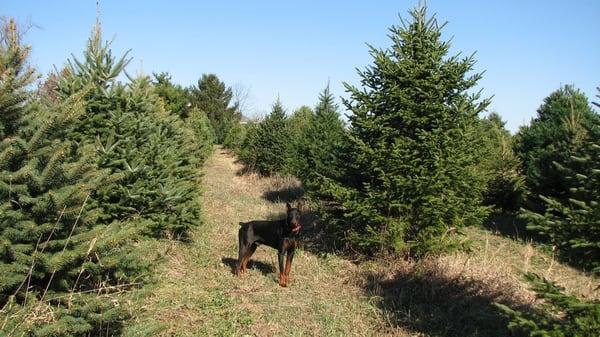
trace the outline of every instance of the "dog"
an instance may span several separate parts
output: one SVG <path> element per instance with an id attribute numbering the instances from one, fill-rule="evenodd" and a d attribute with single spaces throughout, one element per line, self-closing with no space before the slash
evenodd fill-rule
<path id="1" fill-rule="evenodd" d="M 239 245 L 239 256 L 235 274 L 240 275 L 246 271 L 248 262 L 258 246 L 262 244 L 272 247 L 278 251 L 279 274 L 279 285 L 283 287 L 288 287 L 292 262 L 295 251 L 299 244 L 297 239 L 301 229 L 301 213 L 298 208 L 294 208 L 288 203 L 286 203 L 287 211 L 286 219 L 271 221 L 253 221 L 242 223 L 238 233 Z M 284 268 L 284 256 L 286 260 Z"/>

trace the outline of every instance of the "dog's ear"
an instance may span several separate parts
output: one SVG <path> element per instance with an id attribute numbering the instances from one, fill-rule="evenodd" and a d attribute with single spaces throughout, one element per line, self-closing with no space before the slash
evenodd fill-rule
<path id="1" fill-rule="evenodd" d="M 287 211 L 288 210 L 290 210 L 292 208 L 290 204 L 288 203 L 290 202 L 286 202 Z"/>

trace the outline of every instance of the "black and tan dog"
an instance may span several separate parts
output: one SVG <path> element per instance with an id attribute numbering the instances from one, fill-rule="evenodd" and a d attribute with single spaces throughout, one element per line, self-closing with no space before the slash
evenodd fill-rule
<path id="1" fill-rule="evenodd" d="M 287 215 L 286 219 L 271 221 L 252 221 L 245 223 L 240 223 L 241 227 L 239 230 L 239 255 L 238 262 L 235 273 L 238 275 L 245 272 L 250 258 L 260 243 L 274 248 L 278 251 L 279 272 L 279 285 L 285 287 L 288 285 L 291 266 L 295 250 L 298 245 L 297 237 L 301 228 L 300 220 L 302 215 L 298 208 L 294 208 L 288 203 L 286 203 L 287 211 Z M 286 257 L 285 266 L 284 270 L 284 257 Z"/>

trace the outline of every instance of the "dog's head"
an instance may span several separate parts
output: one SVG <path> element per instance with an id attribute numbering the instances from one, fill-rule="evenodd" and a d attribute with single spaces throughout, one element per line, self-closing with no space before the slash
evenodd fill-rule
<path id="1" fill-rule="evenodd" d="M 299 233 L 299 232 L 301 228 L 301 213 L 299 209 L 297 208 L 292 207 L 289 203 L 286 203 L 287 211 L 287 215 L 286 224 L 291 232 L 295 234 Z"/>

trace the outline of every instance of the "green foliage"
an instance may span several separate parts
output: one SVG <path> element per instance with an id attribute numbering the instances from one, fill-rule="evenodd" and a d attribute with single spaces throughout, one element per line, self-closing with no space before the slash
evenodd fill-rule
<path id="1" fill-rule="evenodd" d="M 305 146 L 307 131 L 314 114 L 311 108 L 307 106 L 301 106 L 292 114 L 288 120 L 288 134 L 287 139 L 289 143 L 289 150 L 286 159 L 285 172 L 300 178 L 304 172 L 305 160 L 303 157 L 303 149 Z"/>
<path id="2" fill-rule="evenodd" d="M 141 77 L 125 85 L 116 82 L 116 77 L 120 74 L 127 62 L 124 56 L 118 61 L 112 56 L 109 43 L 102 43 L 100 29 L 97 25 L 84 52 L 85 61 L 71 60 L 65 74 L 58 83 L 57 91 L 61 97 L 87 90 L 85 95 L 86 107 L 85 113 L 70 131 L 70 136 L 84 144 L 95 144 L 99 154 L 97 162 L 98 166 L 109 171 L 111 179 L 97 191 L 94 199 L 104 209 L 101 219 L 105 224 L 117 220 L 133 218 L 149 220 L 139 222 L 147 232 L 154 235 L 163 234 L 175 236 L 185 235 L 187 229 L 199 223 L 198 199 L 199 193 L 198 177 L 199 151 L 204 145 L 194 144 L 195 137 L 192 132 L 179 118 L 164 111 L 162 101 L 147 77 Z"/>
<path id="3" fill-rule="evenodd" d="M 545 204 L 539 199 L 540 195 L 555 198 L 564 199 L 568 191 L 569 187 L 562 174 L 553 163 L 564 163 L 572 156 L 573 133 L 568 131 L 568 126 L 565 122 L 571 114 L 577 114 L 583 124 L 587 124 L 594 114 L 584 93 L 567 84 L 549 95 L 537 111 L 537 117 L 531 121 L 530 125 L 521 128 L 516 137 L 515 150 L 523 163 L 523 170 L 528 188 L 532 194 L 528 197 L 528 207 L 537 210 L 543 210 Z"/>
<path id="4" fill-rule="evenodd" d="M 350 113 L 349 147 L 345 161 L 348 167 L 344 177 L 337 181 L 331 179 L 324 185 L 331 196 L 342 206 L 344 217 L 338 224 L 352 242 L 370 251 L 377 249 L 390 249 L 415 256 L 438 252 L 448 248 L 453 242 L 451 234 L 464 225 L 480 224 L 487 215 L 487 208 L 481 206 L 482 193 L 486 185 L 486 177 L 478 172 L 477 166 L 482 154 L 477 126 L 477 115 L 485 109 L 490 101 L 480 99 L 479 94 L 469 94 L 480 78 L 480 74 L 468 75 L 475 61 L 472 56 L 460 60 L 458 56 L 446 57 L 451 44 L 441 41 L 441 27 L 434 18 L 427 18 L 425 6 L 411 11 L 412 22 L 390 28 L 390 35 L 393 45 L 388 50 L 370 49 L 375 64 L 359 72 L 363 89 L 345 84 L 351 98 L 344 102 Z"/>
<path id="5" fill-rule="evenodd" d="M 258 145 L 258 139 L 259 131 L 261 124 L 259 123 L 248 123 L 243 127 L 244 131 L 243 133 L 244 135 L 239 148 L 234 151 L 242 163 L 244 163 L 246 171 L 255 171 L 257 162 L 257 155 L 259 150 Z"/>
<path id="6" fill-rule="evenodd" d="M 189 96 L 192 106 L 197 108 L 206 113 L 212 124 L 212 128 L 215 132 L 216 136 L 216 143 L 222 144 L 229 128 L 239 122 L 241 115 L 238 108 L 238 104 L 231 102 L 233 97 L 232 89 L 228 87 L 214 74 L 203 74 L 196 87 L 189 88 Z"/>
<path id="7" fill-rule="evenodd" d="M 126 313 L 114 303 L 111 293 L 120 288 L 117 284 L 130 282 L 132 274 L 138 273 L 143 266 L 129 263 L 136 258 L 136 253 L 129 241 L 138 235 L 136 227 L 118 223 L 102 224 L 96 222 L 101 210 L 94 206 L 91 197 L 104 181 L 106 175 L 94 166 L 96 152 L 89 146 L 79 146 L 67 138 L 66 132 L 84 113 L 83 91 L 57 102 L 47 97 L 34 99 L 26 89 L 34 78 L 34 71 L 27 66 L 26 59 L 30 48 L 21 45 L 15 21 L 7 21 L 0 34 L 0 129 L 0 279 L 0 307 L 6 318 L 0 328 L 1 335 L 70 336 L 92 334 L 109 326 L 117 327 Z M 100 291 L 106 296 L 97 296 Z"/>
<path id="8" fill-rule="evenodd" d="M 216 137 L 213 129 L 212 129 L 210 121 L 205 113 L 195 108 L 193 108 L 189 114 L 189 117 L 186 121 L 189 128 L 193 131 L 194 139 L 194 143 L 197 148 L 200 161 L 204 162 L 213 151 L 213 145 Z"/>
<path id="9" fill-rule="evenodd" d="M 495 305 L 511 319 L 508 327 L 515 336 L 542 337 L 596 337 L 600 328 L 600 302 L 583 302 L 575 297 L 564 294 L 564 289 L 533 273 L 527 273 L 524 278 L 529 282 L 539 298 L 545 301 L 536 311 L 523 312 L 501 304 Z"/>
<path id="10" fill-rule="evenodd" d="M 504 123 L 497 113 L 492 113 L 481 121 L 481 134 L 482 145 L 486 150 L 481 162 L 480 167 L 482 174 L 488 175 L 488 181 L 484 196 L 484 203 L 488 205 L 492 205 L 502 211 L 507 212 L 513 212 L 519 209 L 525 189 L 525 183 L 524 178 L 521 173 L 521 163 L 519 159 L 513 151 L 513 139 L 509 132 L 504 128 Z"/>
<path id="11" fill-rule="evenodd" d="M 554 247 L 558 249 L 560 256 L 571 263 L 600 274 L 600 201 L 600 116 L 596 115 L 584 120 L 582 115 L 573 110 L 570 117 L 565 120 L 565 127 L 568 133 L 565 137 L 571 141 L 567 144 L 561 144 L 565 148 L 569 149 L 570 157 L 553 163 L 557 174 L 561 175 L 564 187 L 568 190 L 559 197 L 541 196 L 544 211 L 524 210 L 521 215 L 528 221 L 528 229 L 536 232 L 547 238 Z"/>
<path id="12" fill-rule="evenodd" d="M 187 91 L 182 86 L 172 83 L 170 74 L 166 72 L 162 72 L 160 73 L 153 73 L 153 84 L 155 92 L 163 101 L 165 105 L 165 110 L 182 118 L 182 119 L 186 119 L 190 113 L 188 105 L 191 105 L 188 98 Z"/>
<path id="13" fill-rule="evenodd" d="M 343 176 L 345 164 L 340 159 L 340 155 L 344 150 L 346 146 L 346 136 L 343 122 L 340 118 L 339 109 L 329 89 L 328 85 L 321 93 L 319 97 L 319 101 L 316 107 L 314 116 L 311 120 L 303 138 L 303 144 L 300 161 L 303 165 L 300 171 L 300 178 L 308 189 L 318 191 L 320 184 L 321 177 L 338 180 Z"/>
<path id="14" fill-rule="evenodd" d="M 247 127 L 240 123 L 236 123 L 228 130 L 222 145 L 229 149 L 234 151 L 238 151 L 241 147 L 246 135 Z"/>
<path id="15" fill-rule="evenodd" d="M 255 143 L 249 147 L 254 148 L 256 159 L 254 165 L 257 172 L 263 175 L 269 175 L 284 171 L 289 153 L 290 149 L 290 143 L 288 139 L 288 122 L 281 102 L 278 100 L 273 104 L 271 113 L 259 124 L 256 135 Z"/>

